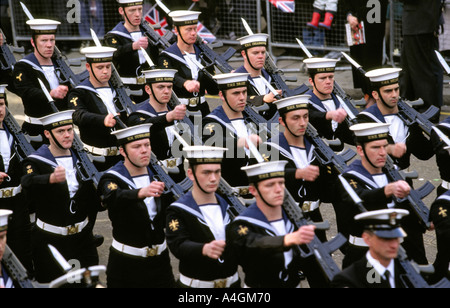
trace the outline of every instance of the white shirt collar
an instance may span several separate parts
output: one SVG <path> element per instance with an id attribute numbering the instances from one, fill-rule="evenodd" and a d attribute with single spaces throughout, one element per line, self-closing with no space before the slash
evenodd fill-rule
<path id="1" fill-rule="evenodd" d="M 372 257 L 369 250 L 367 253 L 366 252 L 366 257 L 369 262 L 380 276 L 384 279 L 387 278 L 383 275 L 387 269 L 390 273 L 390 283 L 393 288 L 395 288 L 395 272 L 394 265 L 395 263 L 393 258 L 387 268 L 380 264 L 380 262 Z"/>

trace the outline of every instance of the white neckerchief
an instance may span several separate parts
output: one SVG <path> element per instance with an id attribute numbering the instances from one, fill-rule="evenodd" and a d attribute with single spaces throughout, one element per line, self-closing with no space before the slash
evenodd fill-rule
<path id="1" fill-rule="evenodd" d="M 333 100 L 333 99 L 329 98 L 331 99 L 329 99 L 322 101 L 322 103 L 328 112 L 329 111 L 334 111 L 336 110 L 336 106 Z M 335 132 L 338 126 L 340 124 L 333 120 L 332 123 L 333 132 L 334 130 Z"/>
<path id="2" fill-rule="evenodd" d="M 117 110 L 115 105 L 114 102 L 114 95 L 112 89 L 109 87 L 104 87 L 100 88 L 96 88 L 96 90 L 100 96 L 103 102 L 107 105 L 108 113 L 110 113 L 110 110 L 116 112 L 113 114 L 117 114 Z"/>
<path id="3" fill-rule="evenodd" d="M 56 89 L 60 84 L 59 85 L 59 80 L 56 74 L 55 69 L 53 65 L 49 66 L 42 66 L 42 68 L 48 81 L 50 85 L 51 90 Z"/>
<path id="4" fill-rule="evenodd" d="M 140 41 L 139 40 L 141 37 L 142 39 L 142 33 L 139 31 L 135 32 L 130 33 L 134 42 Z M 144 55 L 142 51 L 142 50 L 139 49 L 138 51 L 140 62 L 140 64 L 142 64 L 146 62 L 145 56 Z"/>
<path id="5" fill-rule="evenodd" d="M 253 77 L 253 80 L 256 88 L 259 94 L 262 95 L 268 94 L 268 90 L 264 81 L 262 80 L 263 76 L 259 76 L 257 77 Z"/>
<path id="6" fill-rule="evenodd" d="M 149 197 L 144 200 L 145 205 L 146 203 L 147 210 L 151 220 L 154 220 L 157 214 L 157 208 L 156 203 L 154 197 Z M 149 186 L 151 182 L 150 181 L 150 177 L 147 175 L 137 177 L 133 177 L 133 180 L 137 188 L 140 189 Z"/>
<path id="7" fill-rule="evenodd" d="M 5 173 L 7 173 L 8 172 L 11 155 L 11 150 L 8 137 L 6 131 L 2 129 L 0 129 L 0 153 L 3 159 L 3 161 L 5 169 Z"/>
<path id="8" fill-rule="evenodd" d="M 190 67 L 192 78 L 192 80 L 198 80 L 199 73 L 199 69 L 192 61 L 188 60 L 185 61 L 187 62 L 189 69 Z M 186 55 L 185 53 L 184 57 L 189 57 L 197 61 L 196 54 L 192 54 Z"/>
<path id="9" fill-rule="evenodd" d="M 279 236 L 283 236 L 287 234 L 287 229 L 285 223 L 283 219 L 279 219 L 281 220 L 271 221 L 270 224 L 275 230 L 277 235 Z M 285 266 L 286 269 L 292 261 L 293 257 L 293 253 L 292 249 L 287 250 L 289 251 L 284 252 Z"/>
<path id="10" fill-rule="evenodd" d="M 395 263 L 393 258 L 387 268 L 380 264 L 380 262 L 372 257 L 369 250 L 367 253 L 366 252 L 366 257 L 368 261 L 373 267 L 379 275 L 385 279 L 385 278 L 384 274 L 387 269 L 390 273 L 390 277 L 389 282 L 391 286 L 391 288 L 395 288 L 395 267 L 394 269 Z"/>
<path id="11" fill-rule="evenodd" d="M 408 136 L 409 131 L 408 126 L 397 116 L 399 115 L 388 115 L 384 117 L 386 122 L 386 123 L 391 124 L 389 128 L 390 134 L 393 138 L 395 143 L 406 143 L 406 140 Z"/>
<path id="12" fill-rule="evenodd" d="M 74 168 L 73 162 L 73 158 L 70 156 L 65 156 L 63 157 L 55 157 L 55 159 L 59 166 L 60 166 L 64 167 L 66 175 L 66 179 L 68 186 L 71 199 L 72 198 L 74 197 L 77 192 L 79 188 L 79 183 L 76 176 L 76 168 Z"/>
<path id="13" fill-rule="evenodd" d="M 234 119 L 236 120 L 231 120 L 231 122 L 236 131 L 238 138 L 245 138 L 249 136 L 250 135 L 244 121 L 244 119 Z M 245 147 L 245 151 L 248 157 L 250 157 L 250 150 L 246 148 Z"/>
<path id="14" fill-rule="evenodd" d="M 225 229 L 224 220 L 221 207 L 217 204 L 206 204 L 204 205 L 200 205 L 199 207 L 205 220 L 214 236 L 216 240 L 225 240 Z"/>
<path id="15" fill-rule="evenodd" d="M 294 158 L 294 161 L 298 169 L 303 169 L 310 165 L 305 148 L 301 148 L 292 146 L 290 146 L 291 152 Z"/>
<path id="16" fill-rule="evenodd" d="M 387 186 L 389 183 L 388 179 L 386 175 L 386 174 L 381 173 L 383 174 L 378 174 L 372 175 L 373 178 L 377 185 L 381 188 Z M 395 207 L 395 202 L 392 202 L 387 205 L 389 209 Z"/>

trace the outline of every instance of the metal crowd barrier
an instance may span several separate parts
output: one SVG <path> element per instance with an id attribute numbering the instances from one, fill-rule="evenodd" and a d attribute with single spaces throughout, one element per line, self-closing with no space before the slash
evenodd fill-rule
<path id="1" fill-rule="evenodd" d="M 307 27 L 306 23 L 311 20 L 313 9 L 313 0 L 295 0 L 295 13 L 285 13 L 271 4 L 269 0 L 220 0 L 216 1 L 217 9 L 217 15 L 221 25 L 215 36 L 229 46 L 238 44 L 237 38 L 247 35 L 240 19 L 245 18 L 254 31 L 268 33 L 270 37 L 270 49 L 275 48 L 298 49 L 295 38 L 300 38 L 309 49 L 321 52 L 332 51 L 348 51 L 345 35 L 346 12 L 342 10 L 342 4 L 338 2 L 338 11 L 331 30 L 320 29 L 316 30 Z M 91 40 L 89 29 L 92 26 L 100 38 L 122 20 L 118 10 L 118 5 L 115 0 L 8 0 L 11 8 L 11 20 L 15 45 L 20 41 L 29 41 L 31 32 L 26 24 L 27 18 L 20 5 L 21 1 L 27 6 L 36 18 L 51 18 L 61 22 L 58 32 L 58 41 L 76 41 Z M 389 13 L 390 28 L 387 33 L 385 61 L 393 63 L 395 56 L 400 56 L 401 44 L 401 2 L 397 0 L 389 0 L 393 4 Z M 154 0 L 144 0 L 144 13 L 148 12 L 154 5 Z M 80 8 L 81 15 L 75 16 L 75 7 Z M 155 17 L 156 21 L 161 20 L 164 16 L 160 15 Z M 95 11 L 90 9 L 91 3 L 95 3 Z M 298 58 L 303 56 L 299 49 Z M 170 7 L 170 1 L 166 0 L 166 4 Z"/>

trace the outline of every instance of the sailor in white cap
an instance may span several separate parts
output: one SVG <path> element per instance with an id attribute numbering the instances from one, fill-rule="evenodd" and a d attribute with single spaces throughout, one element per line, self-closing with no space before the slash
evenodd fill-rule
<path id="1" fill-rule="evenodd" d="M 286 161 L 275 161 L 257 164 L 243 168 L 247 174 L 250 185 L 250 191 L 256 199 L 256 203 L 251 205 L 233 221 L 227 229 L 227 244 L 236 255 L 245 274 L 245 286 L 252 288 L 294 288 L 299 286 L 300 278 L 298 274 L 300 270 L 300 257 L 297 250 L 292 248 L 297 245 L 306 244 L 312 241 L 315 235 L 315 226 L 304 226 L 297 230 L 288 218 L 282 207 L 285 196 L 285 169 Z"/>
<path id="2" fill-rule="evenodd" d="M 116 145 L 116 139 L 110 133 L 117 123 L 114 117 L 119 114 L 115 103 L 117 94 L 115 90 L 109 82 L 112 74 L 112 61 L 113 55 L 116 49 L 109 47 L 88 47 L 81 51 L 86 57 L 86 67 L 89 72 L 89 78 L 84 81 L 74 89 L 70 91 L 68 96 L 69 102 L 69 108 L 75 110 L 73 115 L 74 123 L 79 129 L 81 139 L 85 145 L 85 148 L 93 155 L 105 157 L 105 162 L 93 162 L 99 171 L 105 171 L 117 163 L 121 158 Z M 122 120 L 127 116 L 122 113 L 120 116 Z"/>
<path id="3" fill-rule="evenodd" d="M 356 150 L 360 158 L 351 163 L 343 176 L 363 201 L 365 206 L 369 211 L 381 209 L 407 209 L 411 206 L 406 198 L 410 195 L 411 186 L 404 180 L 394 182 L 389 178 L 384 168 L 387 160 L 387 152 L 389 133 L 389 124 L 383 123 L 365 123 L 355 125 L 351 127 L 356 136 L 357 146 Z M 343 264 L 344 268 L 361 258 L 367 252 L 367 246 L 361 237 L 362 229 L 354 222 L 353 218 L 359 211 L 346 192 L 342 191 L 338 202 L 334 203 L 337 218 L 338 230 L 349 239 L 349 244 L 346 249 Z M 403 223 L 403 227 L 407 230 L 408 236 L 403 245 L 410 257 L 420 264 L 427 264 L 423 239 L 423 228 L 415 215 L 410 215 Z"/>
<path id="4" fill-rule="evenodd" d="M 433 224 L 436 232 L 437 250 L 436 258 L 434 263 L 435 273 L 430 278 L 430 285 L 438 282 L 445 277 L 450 278 L 450 206 L 450 190 L 447 191 L 438 197 L 431 206 L 430 211 L 430 220 Z"/>
<path id="5" fill-rule="evenodd" d="M 37 282 L 47 283 L 59 277 L 63 274 L 57 265 L 48 261 L 52 259 L 47 245 L 50 244 L 57 248 L 67 260 L 75 259 L 81 263 L 81 267 L 86 267 L 98 265 L 99 259 L 92 232 L 96 220 L 90 218 L 95 216 L 102 207 L 94 185 L 92 181 L 84 181 L 82 175 L 77 167 L 77 155 L 72 149 L 74 137 L 74 129 L 72 117 L 73 110 L 52 114 L 40 119 L 45 129 L 44 134 L 49 140 L 50 145 L 44 145 L 23 161 L 23 172 L 22 185 L 30 208 L 36 211 L 36 226 L 32 232 L 33 258 Z"/>
<path id="6" fill-rule="evenodd" d="M 198 31 L 197 29 L 200 12 L 190 11 L 172 11 L 169 15 L 173 22 L 178 37 L 177 42 L 162 52 L 158 60 L 158 66 L 167 69 L 174 69 L 179 72 L 175 75 L 174 87 L 174 91 L 182 103 L 188 105 L 188 110 L 192 112 L 200 111 L 203 118 L 210 113 L 210 109 L 205 97 L 206 91 L 212 95 L 218 94 L 217 84 L 212 80 L 191 61 L 186 57 L 190 57 L 202 64 L 201 51 L 197 44 Z M 214 67 L 207 67 L 208 72 L 214 76 Z"/>
<path id="7" fill-rule="evenodd" d="M 448 117 L 436 126 L 436 127 L 443 135 L 438 135 L 434 128 L 431 133 L 430 139 L 432 143 L 434 151 L 436 155 L 436 160 L 439 170 L 442 181 L 441 185 L 437 189 L 437 194 L 440 195 L 450 190 L 450 142 L 445 142 L 443 137 L 447 136 L 446 140 L 450 140 L 450 117 Z"/>
<path id="8" fill-rule="evenodd" d="M 166 229 L 166 236 L 171 251 L 180 262 L 179 267 L 180 275 L 179 286 L 187 288 L 233 288 L 240 287 L 240 283 L 235 256 L 230 253 L 226 246 L 225 229 L 231 221 L 228 202 L 217 194 L 222 170 L 221 164 L 225 153 L 227 149 L 223 148 L 203 146 L 183 147 L 189 162 L 188 175 L 193 182 L 193 190 L 172 204 L 167 210 Z"/>
<path id="9" fill-rule="evenodd" d="M 143 102 L 136 107 L 136 111 L 129 115 L 128 125 L 134 125 L 146 123 L 153 124 L 151 128 L 151 141 L 155 145 L 153 152 L 169 171 L 172 178 L 178 183 L 184 180 L 186 176 L 183 165 L 184 161 L 182 157 L 175 157 L 172 153 L 172 146 L 176 138 L 172 132 L 177 121 L 183 120 L 186 115 L 186 105 L 181 104 L 172 109 L 168 104 L 172 98 L 174 77 L 177 71 L 168 69 L 157 69 L 143 72 L 146 78 L 146 91 L 150 98 Z"/>
<path id="10" fill-rule="evenodd" d="M 21 193 L 22 189 L 20 185 L 22 174 L 21 158 L 15 138 L 4 121 L 6 114 L 6 107 L 7 101 L 5 89 L 7 85 L 0 85 L 0 209 L 14 209 L 14 213 L 12 216 L 9 227 L 10 231 L 8 241 L 9 246 L 27 269 L 31 271 L 32 267 L 30 236 L 30 220 L 28 208 Z"/>
<path id="11" fill-rule="evenodd" d="M 34 52 L 17 62 L 14 68 L 14 86 L 16 90 L 16 94 L 21 97 L 24 107 L 24 111 L 26 116 L 23 126 L 24 131 L 31 136 L 43 135 L 43 129 L 41 124 L 37 119 L 42 117 L 54 113 L 37 79 L 42 81 L 55 102 L 57 108 L 61 111 L 67 109 L 67 94 L 69 90 L 69 85 L 60 84 L 58 66 L 53 57 L 55 46 L 55 40 L 57 28 L 60 22 L 44 19 L 34 19 L 27 22 L 32 31 L 32 38 L 31 43 L 34 48 Z M 39 147 L 42 144 L 34 143 L 35 147 Z"/>
<path id="12" fill-rule="evenodd" d="M 0 288 L 15 288 L 14 282 L 11 278 L 6 268 L 3 266 L 2 261 L 6 246 L 7 240 L 7 231 L 8 227 L 9 219 L 13 212 L 9 210 L 0 210 Z"/>
<path id="13" fill-rule="evenodd" d="M 270 104 L 277 100 L 274 95 L 267 87 L 266 83 L 263 78 L 267 80 L 270 84 L 272 82 L 272 78 L 264 68 L 266 61 L 268 34 L 253 34 L 238 39 L 241 45 L 241 54 L 244 60 L 244 65 L 235 70 L 235 73 L 249 73 L 249 88 L 248 99 L 249 103 L 256 106 L 260 106 L 266 103 Z M 265 118 L 269 120 L 273 117 L 277 110 L 276 106 L 272 105 L 269 105 L 269 110 L 262 113 Z M 282 91 L 279 89 L 279 95 L 282 95 Z"/>
<path id="14" fill-rule="evenodd" d="M 203 119 L 203 138 L 204 144 L 220 146 L 224 146 L 229 149 L 226 155 L 223 165 L 223 178 L 233 187 L 247 186 L 245 174 L 240 168 L 249 164 L 250 154 L 246 140 L 249 138 L 256 145 L 261 144 L 261 138 L 253 133 L 246 125 L 243 112 L 247 103 L 247 99 L 248 73 L 232 73 L 228 74 L 219 74 L 214 77 L 218 84 L 220 91 L 219 95 L 222 101 L 222 105 L 213 110 L 210 114 Z"/>
<path id="15" fill-rule="evenodd" d="M 119 22 L 114 28 L 105 35 L 105 44 L 118 50 L 114 54 L 113 62 L 122 79 L 123 83 L 133 91 L 142 91 L 142 95 L 131 95 L 133 102 L 140 103 L 146 99 L 145 86 L 145 80 L 142 71 L 150 68 L 146 60 L 143 52 L 141 49 L 142 47 L 155 63 L 159 54 L 158 47 L 151 45 L 141 25 L 144 16 L 143 11 L 143 0 L 117 0 L 119 7 L 119 13 L 122 17 L 123 21 Z"/>
<path id="16" fill-rule="evenodd" d="M 142 124 L 113 132 L 120 147 L 120 153 L 125 159 L 104 173 L 99 183 L 98 194 L 102 196 L 103 204 L 107 208 L 112 225 L 113 242 L 110 251 L 107 269 L 107 285 L 111 288 L 166 288 L 173 287 L 175 283 L 164 233 L 165 221 L 165 210 L 168 205 L 164 194 L 165 184 L 156 180 L 149 166 L 151 157 L 150 130 L 151 124 Z"/>
<path id="17" fill-rule="evenodd" d="M 362 235 L 363 240 L 368 247 L 368 250 L 362 258 L 335 276 L 332 282 L 332 287 L 339 288 L 406 288 L 400 276 L 405 275 L 397 258 L 400 247 L 401 240 L 407 236 L 401 226 L 404 217 L 409 215 L 408 210 L 394 209 L 383 209 L 359 214 L 354 217 L 355 223 L 359 224 L 364 231 Z"/>
<path id="18" fill-rule="evenodd" d="M 304 94 L 311 95 L 310 101 L 311 105 L 310 112 L 310 122 L 317 130 L 320 136 L 330 140 L 339 139 L 342 143 L 342 149 L 345 143 L 353 145 L 354 141 L 353 135 L 349 129 L 346 121 L 347 113 L 343 107 L 344 103 L 341 98 L 333 93 L 334 87 L 335 68 L 338 60 L 323 58 L 312 58 L 303 60 L 309 73 L 309 82 L 313 88 Z"/>
<path id="19" fill-rule="evenodd" d="M 385 68 L 369 71 L 365 76 L 370 79 L 373 91 L 372 94 L 377 103 L 362 112 L 357 117 L 357 123 L 375 122 L 378 123 L 387 123 L 391 124 L 389 141 L 390 145 L 388 149 L 389 153 L 396 161 L 401 170 L 406 169 L 410 166 L 410 158 L 412 154 L 420 160 L 428 161 L 434 154 L 431 142 L 425 137 L 420 128 L 416 125 L 410 125 L 399 113 L 398 102 L 400 98 L 399 77 L 401 69 L 397 68 Z"/>

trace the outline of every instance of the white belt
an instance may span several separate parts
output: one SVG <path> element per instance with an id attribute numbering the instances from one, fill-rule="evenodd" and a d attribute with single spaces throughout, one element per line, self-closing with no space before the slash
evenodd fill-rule
<path id="1" fill-rule="evenodd" d="M 158 245 L 154 245 L 151 247 L 137 248 L 125 245 L 113 239 L 112 246 L 114 248 L 118 251 L 119 251 L 126 254 L 134 256 L 142 257 L 144 258 L 157 256 L 162 254 L 167 248 L 167 243 L 165 240 L 163 244 Z"/>
<path id="2" fill-rule="evenodd" d="M 199 104 L 202 104 L 206 102 L 206 97 L 202 96 L 203 97 L 199 97 L 187 98 L 188 99 L 183 98 L 179 98 L 180 103 L 184 105 L 186 105 L 191 107 L 195 107 Z"/>
<path id="3" fill-rule="evenodd" d="M 441 185 L 442 187 L 448 190 L 450 190 L 450 182 L 444 181 L 443 181 Z"/>
<path id="4" fill-rule="evenodd" d="M 303 213 L 304 212 L 311 212 L 319 208 L 321 204 L 321 202 L 319 201 L 305 201 L 302 206 Z"/>
<path id="5" fill-rule="evenodd" d="M 41 121 L 37 118 L 29 117 L 30 116 L 25 116 L 25 117 L 24 121 L 30 124 L 37 125 L 41 125 L 41 126 L 43 125 Z"/>
<path id="6" fill-rule="evenodd" d="M 211 281 L 203 281 L 195 279 L 192 279 L 187 277 L 182 274 L 180 274 L 180 282 L 189 287 L 194 288 L 230 288 L 231 285 L 235 283 L 239 280 L 239 276 L 237 272 L 234 275 L 224 279 L 219 279 Z"/>
<path id="7" fill-rule="evenodd" d="M 113 156 L 117 156 L 120 155 L 119 149 L 116 147 L 103 148 L 99 148 L 87 145 L 84 145 L 84 148 L 89 152 L 96 155 L 109 157 Z"/>
<path id="8" fill-rule="evenodd" d="M 89 220 L 87 217 L 84 221 L 71 226 L 64 227 L 60 227 L 45 223 L 39 219 L 36 220 L 36 225 L 41 229 L 48 232 L 64 236 L 77 234 L 82 232 L 83 229 L 87 226 L 89 222 Z"/>
<path id="9" fill-rule="evenodd" d="M 349 238 L 348 242 L 353 245 L 355 246 L 364 247 L 368 247 L 368 246 L 362 238 L 357 237 L 350 235 Z"/>
<path id="10" fill-rule="evenodd" d="M 168 159 L 160 161 L 163 166 L 169 169 L 171 168 L 174 168 L 182 164 L 183 163 L 183 159 L 181 158 L 171 158 L 173 159 Z"/>
<path id="11" fill-rule="evenodd" d="M 124 84 L 131 85 L 142 85 L 146 84 L 146 80 L 145 76 L 140 76 L 142 77 L 136 77 L 126 78 L 122 77 L 121 79 Z"/>
<path id="12" fill-rule="evenodd" d="M 21 185 L 17 187 L 12 187 L 8 188 L 0 189 L 0 199 L 3 199 L 10 198 L 14 197 L 22 192 L 22 187 Z"/>

